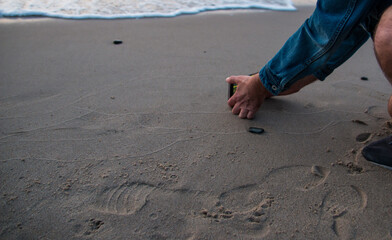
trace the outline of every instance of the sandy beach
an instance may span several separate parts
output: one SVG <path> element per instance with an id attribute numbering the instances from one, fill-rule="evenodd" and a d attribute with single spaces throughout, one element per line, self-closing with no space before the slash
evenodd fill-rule
<path id="1" fill-rule="evenodd" d="M 227 85 L 224 79 L 231 75 L 249 74 L 259 70 L 313 11 L 313 7 L 301 7 L 296 12 L 277 12 L 260 10 L 213 12 L 162 19 L 116 20 L 0 19 L 0 239 L 312 239 L 392 239 L 392 172 L 367 162 L 360 153 L 364 145 L 392 133 L 386 106 L 391 88 L 377 65 L 371 40 L 325 81 L 312 84 L 295 95 L 269 99 L 263 105 L 254 120 L 240 120 L 227 105 Z M 246 131 L 251 126 L 265 128 L 265 133 L 258 135 Z M 114 45 L 113 40 L 121 40 L 122 44 Z"/>

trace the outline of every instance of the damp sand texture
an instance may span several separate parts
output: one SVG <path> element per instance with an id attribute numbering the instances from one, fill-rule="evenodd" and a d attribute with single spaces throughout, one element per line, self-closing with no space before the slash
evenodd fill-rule
<path id="1" fill-rule="evenodd" d="M 325 81 L 315 83 L 295 95 L 267 100 L 253 121 L 241 120 L 232 114 L 227 104 L 227 85 L 224 78 L 232 74 L 249 74 L 260 68 L 311 13 L 312 8 L 301 8 L 295 12 L 277 12 L 243 11 L 220 14 L 209 13 L 166 19 L 155 19 L 99 21 L 91 20 L 82 21 L 45 19 L 23 21 L 13 20 L 0 24 L 0 124 L 1 128 L 0 143 L 0 239 L 305 239 L 392 239 L 392 172 L 370 164 L 361 157 L 360 150 L 366 143 L 390 134 L 386 106 L 390 87 L 377 66 L 370 42 Z M 264 134 L 248 133 L 249 127 L 264 128 Z M 122 44 L 112 44 L 116 40 L 121 40 Z M 365 75 L 369 81 L 360 80 Z"/>

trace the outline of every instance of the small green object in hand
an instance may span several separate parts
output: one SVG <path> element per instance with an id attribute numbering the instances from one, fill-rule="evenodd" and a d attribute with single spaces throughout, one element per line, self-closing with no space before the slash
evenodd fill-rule
<path id="1" fill-rule="evenodd" d="M 231 98 L 234 94 L 237 88 L 237 84 L 229 84 L 229 87 L 228 98 Z"/>
<path id="2" fill-rule="evenodd" d="M 237 84 L 229 84 L 228 98 L 230 99 L 234 94 L 236 92 L 237 88 Z M 251 76 L 252 76 L 259 73 L 257 72 L 253 73 L 248 75 Z"/>

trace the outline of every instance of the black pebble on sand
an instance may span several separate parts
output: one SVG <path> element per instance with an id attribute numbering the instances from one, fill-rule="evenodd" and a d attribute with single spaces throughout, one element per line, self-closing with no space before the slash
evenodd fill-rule
<path id="1" fill-rule="evenodd" d="M 362 78 L 361 76 L 361 80 L 366 81 L 368 80 L 368 78 L 363 76 Z"/>
<path id="2" fill-rule="evenodd" d="M 353 123 L 356 123 L 362 125 L 368 125 L 368 124 L 360 120 L 352 120 Z"/>
<path id="3" fill-rule="evenodd" d="M 249 132 L 257 134 L 260 134 L 264 132 L 264 129 L 263 128 L 253 127 L 249 127 Z"/>
<path id="4" fill-rule="evenodd" d="M 118 45 L 124 43 L 120 40 L 115 40 L 114 39 L 113 44 Z"/>

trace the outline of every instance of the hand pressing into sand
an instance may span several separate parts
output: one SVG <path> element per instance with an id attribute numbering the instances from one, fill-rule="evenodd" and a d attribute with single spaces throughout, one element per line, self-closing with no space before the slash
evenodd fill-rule
<path id="1" fill-rule="evenodd" d="M 232 109 L 233 114 L 239 115 L 240 118 L 245 118 L 252 119 L 261 105 L 264 101 L 264 99 L 272 96 L 262 84 L 258 74 L 250 76 L 241 75 L 243 76 L 230 76 L 225 80 L 230 84 L 237 84 L 237 89 L 233 96 L 228 100 L 228 104 Z"/>
<path id="2" fill-rule="evenodd" d="M 228 101 L 228 105 L 233 108 L 232 110 L 233 114 L 239 115 L 240 118 L 246 118 L 250 119 L 254 118 L 255 114 L 265 99 L 273 96 L 262 84 L 258 74 L 250 76 L 242 75 L 244 76 L 232 76 L 227 78 L 226 81 L 230 84 L 237 84 L 237 89 L 235 93 Z M 279 96 L 288 95 L 299 92 L 302 88 L 312 83 L 318 79 L 314 75 L 309 75 L 299 80 L 292 85 L 289 89 L 284 91 L 279 94 Z M 392 99 L 391 101 L 391 107 L 392 105 Z"/>

